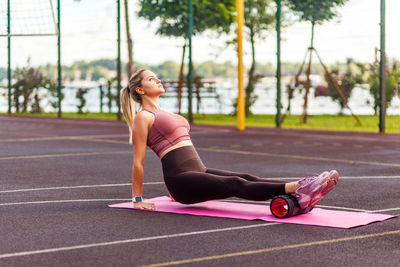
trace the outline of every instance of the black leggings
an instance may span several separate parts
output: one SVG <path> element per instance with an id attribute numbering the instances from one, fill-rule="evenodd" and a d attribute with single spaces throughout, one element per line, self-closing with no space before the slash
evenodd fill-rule
<path id="1" fill-rule="evenodd" d="M 246 173 L 239 173 L 222 170 L 206 168 L 202 162 L 197 152 L 193 146 L 183 146 L 169 152 L 161 159 L 165 183 L 169 192 L 174 199 L 180 203 L 189 204 L 197 203 L 209 200 L 222 199 L 232 197 L 236 197 L 251 200 L 260 201 L 267 200 L 277 195 L 285 194 L 285 186 L 286 182 L 262 178 Z"/>

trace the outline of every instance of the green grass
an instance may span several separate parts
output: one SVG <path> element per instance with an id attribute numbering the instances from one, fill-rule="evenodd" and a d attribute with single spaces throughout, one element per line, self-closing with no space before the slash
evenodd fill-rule
<path id="1" fill-rule="evenodd" d="M 346 131 L 369 132 L 378 132 L 379 119 L 378 116 L 366 115 L 360 115 L 358 116 L 361 122 L 361 126 L 357 125 L 356 121 L 353 116 L 341 115 L 343 116 L 335 115 L 309 115 L 306 124 L 300 124 L 300 115 L 292 115 L 287 116 L 281 128 L 310 129 L 337 130 Z M 220 114 L 213 114 L 199 115 L 195 114 L 194 119 L 195 123 L 200 124 L 232 125 L 237 125 L 237 121 L 236 116 Z M 275 127 L 275 115 L 252 115 L 246 118 L 246 126 L 265 127 Z M 400 133 L 400 116 L 386 116 L 386 133 Z"/>
<path id="2" fill-rule="evenodd" d="M 378 128 L 379 120 L 378 116 L 368 115 L 358 115 L 362 123 L 362 126 L 356 124 L 356 120 L 351 116 L 347 115 L 309 115 L 307 122 L 307 124 L 300 124 L 300 115 L 289 115 L 285 120 L 281 128 L 308 129 L 337 130 L 342 131 L 371 132 L 378 132 Z M 194 120 L 195 124 L 226 125 L 237 126 L 237 120 L 236 116 L 223 114 L 194 114 Z M 252 115 L 246 118 L 246 126 L 263 127 L 275 127 L 275 115 Z M 64 118 L 95 119 L 116 120 L 116 115 L 112 113 L 91 113 L 79 114 L 71 112 L 72 113 L 63 113 Z M 400 116 L 396 115 L 397 116 L 386 116 L 386 132 L 400 134 Z M 38 114 L 26 113 L 12 114 L 15 115 L 53 117 L 57 117 L 57 112 L 52 113 L 44 113 Z"/>

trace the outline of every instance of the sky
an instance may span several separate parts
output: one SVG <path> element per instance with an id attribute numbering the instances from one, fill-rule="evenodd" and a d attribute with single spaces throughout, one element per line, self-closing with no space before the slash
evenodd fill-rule
<path id="1" fill-rule="evenodd" d="M 62 64 L 68 65 L 77 60 L 92 60 L 102 58 L 115 58 L 117 53 L 116 36 L 116 0 L 83 0 L 79 2 L 72 0 L 63 0 L 61 18 L 62 48 Z M 340 17 L 331 22 L 315 27 L 315 46 L 324 61 L 329 64 L 339 61 L 344 61 L 348 56 L 363 62 L 370 62 L 374 60 L 375 48 L 379 48 L 380 38 L 380 0 L 349 0 L 345 6 L 339 9 Z M 130 0 L 130 10 L 131 28 L 134 44 L 134 60 L 145 63 L 158 64 L 167 60 L 180 61 L 182 50 L 183 39 L 163 37 L 156 35 L 157 22 L 151 23 L 135 16 L 139 6 L 136 0 Z M 57 37 L 12 37 L 12 67 L 25 65 L 29 57 L 32 66 L 49 63 L 56 64 L 57 60 Z M 193 38 L 193 56 L 194 62 L 202 62 L 208 60 L 219 62 L 232 61 L 235 65 L 237 60 L 234 46 L 225 47 L 225 41 L 230 38 L 226 36 L 218 36 L 210 31 Z M 281 55 L 282 61 L 291 62 L 301 62 L 310 41 L 311 28 L 309 23 L 303 22 L 297 22 L 282 31 Z M 400 12 L 400 0 L 386 0 L 386 52 L 388 56 L 400 59 L 400 35 L 397 16 Z M 275 32 L 270 32 L 265 40 L 257 40 L 256 47 L 257 61 L 263 63 L 276 62 L 276 43 Z M 7 38 L 0 37 L 0 67 L 7 67 Z M 127 53 L 124 21 L 122 21 L 122 60 L 127 61 Z M 244 46 L 244 62 L 247 66 L 251 63 L 249 42 L 245 41 Z M 24 9 L 23 0 L 13 0 L 16 9 Z M 28 31 L 33 24 L 28 20 L 22 22 L 22 27 Z M 5 9 L 4 2 L 0 7 L 0 17 L 4 17 Z M 48 0 L 29 0 L 39 2 L 43 5 L 48 5 Z M 0 26 L 4 26 L 5 22 L 1 21 Z M 33 31 L 39 30 L 32 27 Z M 53 0 L 55 8 L 56 1 Z"/>

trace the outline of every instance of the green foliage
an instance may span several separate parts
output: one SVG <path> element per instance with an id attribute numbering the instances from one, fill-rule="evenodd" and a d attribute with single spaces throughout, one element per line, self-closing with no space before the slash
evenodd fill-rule
<path id="1" fill-rule="evenodd" d="M 292 11 L 299 16 L 301 21 L 309 21 L 313 24 L 321 24 L 326 21 L 330 21 L 337 16 L 337 8 L 344 5 L 348 0 L 285 0 L 287 4 Z"/>
<path id="2" fill-rule="evenodd" d="M 48 91 L 47 97 L 50 104 L 54 111 L 57 111 L 58 107 L 58 83 L 56 80 L 52 79 L 48 79 L 44 82 L 43 87 L 47 89 Z M 65 96 L 61 89 L 61 97 L 60 95 L 61 101 L 63 100 Z"/>
<path id="3" fill-rule="evenodd" d="M 392 100 L 396 93 L 399 89 L 400 83 L 400 73 L 399 62 L 394 61 L 392 65 L 386 68 L 386 107 L 389 107 Z M 373 106 L 374 108 L 375 114 L 377 114 L 379 105 L 380 98 L 379 87 L 379 69 L 380 65 L 378 60 L 375 60 L 375 62 L 369 65 L 369 75 L 367 81 L 370 87 L 370 93 L 374 100 Z"/>
<path id="4" fill-rule="evenodd" d="M 337 83 L 343 94 L 347 100 L 350 98 L 352 91 L 357 84 L 362 84 L 364 76 L 365 65 L 360 63 L 355 62 L 353 59 L 349 58 L 346 60 L 345 71 L 340 73 L 339 68 L 335 68 L 331 71 L 331 75 Z M 342 113 L 343 108 L 344 110 L 345 104 L 339 93 L 329 78 L 328 74 L 325 72 L 324 77 L 328 85 L 327 90 L 333 101 L 337 101 L 341 107 L 340 115 Z"/>
<path id="5" fill-rule="evenodd" d="M 275 9 L 273 0 L 246 0 L 244 7 L 244 26 L 248 29 L 249 39 L 256 37 L 261 39 L 265 39 L 267 31 L 274 29 L 275 19 L 275 14 L 276 10 Z"/>
<path id="6" fill-rule="evenodd" d="M 268 62 L 263 64 L 257 61 L 256 66 L 256 72 L 257 72 L 264 75 L 275 75 L 276 68 L 275 67 L 275 63 Z M 296 75 L 299 70 L 301 64 L 300 63 L 292 62 L 282 62 L 281 64 L 282 72 L 283 74 L 288 75 Z M 323 70 L 322 66 L 318 63 L 313 63 L 311 68 L 312 72 L 312 74 L 323 74 Z M 342 66 L 344 64 L 342 63 L 336 63 L 335 66 L 339 66 L 338 65 Z"/>
<path id="7" fill-rule="evenodd" d="M 81 102 L 77 105 L 78 110 L 78 114 L 83 114 L 83 108 L 86 104 L 85 94 L 88 92 L 88 89 L 79 88 L 76 93 L 76 95 L 77 99 Z"/>
<path id="8" fill-rule="evenodd" d="M 200 63 L 196 64 L 196 73 L 201 76 L 204 77 L 210 77 L 221 76 L 228 77 L 236 75 L 237 68 L 232 62 L 228 61 L 224 63 L 216 63 L 212 61 L 207 61 Z"/>
<path id="9" fill-rule="evenodd" d="M 159 23 L 159 27 L 157 30 L 157 34 L 168 36 L 185 37 L 188 31 L 188 13 L 187 0 L 139 0 L 140 9 L 137 15 L 151 21 L 158 19 Z M 235 0 L 223 0 L 219 1 L 205 0 L 193 0 L 193 35 L 203 32 L 208 29 L 216 30 L 221 33 L 230 31 L 230 26 L 234 20 L 235 4 Z"/>
<path id="10" fill-rule="evenodd" d="M 245 115 L 248 116 L 251 114 L 251 106 L 254 104 L 258 97 L 254 92 L 255 86 L 257 83 L 263 76 L 257 73 L 256 72 L 256 59 L 255 46 L 256 38 L 263 39 L 266 37 L 266 32 L 272 29 L 275 22 L 275 10 L 276 9 L 272 8 L 274 2 L 271 0 L 246 0 L 244 6 L 244 26 L 247 28 L 252 51 L 251 50 L 252 60 L 252 64 L 248 73 L 248 81 L 247 85 L 245 89 Z M 234 104 L 235 114 L 237 111 L 237 106 L 238 105 Z"/>
<path id="11" fill-rule="evenodd" d="M 170 61 L 166 61 L 161 64 L 151 66 L 150 69 L 157 74 L 160 79 L 177 79 L 177 78 L 179 74 L 179 64 L 175 63 L 177 62 Z"/>
<path id="12" fill-rule="evenodd" d="M 254 85 L 264 76 L 260 75 L 255 75 L 257 76 L 253 77 L 253 86 L 251 89 L 252 91 L 249 90 L 249 87 L 246 87 L 245 94 L 245 116 L 247 117 L 251 115 L 252 115 L 252 113 L 250 109 L 253 104 L 255 103 L 259 96 L 254 93 Z M 234 109 L 234 110 L 233 114 L 237 114 L 237 110 L 238 98 L 235 98 L 235 99 L 232 105 Z"/>
<path id="13" fill-rule="evenodd" d="M 104 58 L 102 59 L 94 60 L 89 62 L 88 64 L 92 67 L 102 67 L 111 70 L 115 70 L 117 69 L 116 64 L 116 60 L 114 59 L 104 59 Z"/>
<path id="14" fill-rule="evenodd" d="M 378 59 L 369 64 L 357 62 L 349 57 L 344 65 L 339 63 L 333 68 L 332 73 L 334 78 L 338 83 L 346 98 L 351 97 L 351 92 L 356 85 L 363 87 L 368 84 L 369 91 L 374 100 L 372 104 L 376 115 L 379 107 L 379 100 L 380 96 L 379 87 L 379 69 L 380 65 Z M 400 69 L 398 60 L 393 60 L 392 65 L 386 68 L 386 106 L 389 107 L 394 96 L 399 93 L 400 83 Z M 344 108 L 344 104 L 338 93 L 326 74 L 325 76 L 325 80 L 328 84 L 327 91 L 334 101 L 338 101 L 342 109 Z M 367 102 L 368 105 L 372 103 Z"/>
<path id="15" fill-rule="evenodd" d="M 108 99 L 108 112 L 111 113 L 112 111 L 112 103 L 116 101 L 118 101 L 117 96 L 117 95 L 112 93 L 112 87 L 113 85 L 116 81 L 116 77 L 108 79 L 107 80 L 107 91 L 106 95 Z"/>
<path id="16" fill-rule="evenodd" d="M 307 124 L 299 123 L 301 115 L 288 115 L 281 128 L 308 129 L 335 130 L 345 131 L 368 132 L 378 132 L 379 117 L 371 115 L 360 115 L 359 117 L 363 124 L 359 125 L 354 123 L 354 118 L 350 115 L 345 115 L 341 116 L 335 115 L 310 115 Z M 194 114 L 194 120 L 195 124 L 226 125 L 237 126 L 237 118 L 235 115 L 217 114 Z M 275 115 L 254 114 L 246 118 L 246 126 L 265 127 L 275 127 Z M 400 133 L 399 115 L 392 116 L 388 115 L 386 117 L 386 129 L 387 133 Z"/>
<path id="17" fill-rule="evenodd" d="M 244 2 L 244 24 L 245 28 L 244 31 L 251 45 L 251 49 L 252 63 L 248 72 L 248 81 L 245 90 L 245 115 L 248 116 L 251 114 L 251 107 L 256 101 L 257 97 L 254 93 L 254 89 L 256 84 L 263 75 L 257 72 L 258 68 L 256 62 L 255 42 L 259 39 L 265 39 L 268 32 L 274 28 L 275 20 L 275 5 L 273 0 L 248 0 Z M 228 45 L 236 45 L 236 37 L 226 43 Z M 236 98 L 233 104 L 235 115 L 237 112 L 237 100 Z"/>
<path id="18" fill-rule="evenodd" d="M 39 90 L 42 87 L 46 80 L 45 76 L 37 70 L 29 66 L 29 61 L 27 66 L 22 68 L 18 68 L 15 70 L 14 77 L 16 81 L 12 84 L 13 96 L 13 103 L 18 113 L 21 109 L 23 112 L 27 112 L 30 106 L 32 112 L 41 112 Z"/>
<path id="19" fill-rule="evenodd" d="M 90 76 L 92 80 L 108 79 L 112 77 L 114 69 L 112 64 L 96 64 L 97 60 L 88 62 L 82 61 L 77 61 L 73 63 L 74 69 L 70 66 L 63 66 L 62 71 L 63 80 L 73 81 L 75 77 L 74 70 L 86 69 L 87 74 L 85 76 Z M 228 77 L 236 75 L 237 67 L 235 63 L 229 61 L 222 63 L 217 63 L 213 61 L 204 61 L 195 64 L 196 73 L 206 78 L 220 76 Z M 164 79 L 171 80 L 177 79 L 179 68 L 179 64 L 173 61 L 166 61 L 159 64 L 152 65 L 140 63 L 136 63 L 137 68 L 147 68 L 152 70 Z M 264 63 L 257 62 L 255 71 L 263 75 L 275 75 L 275 64 L 270 62 Z M 57 65 L 47 64 L 37 67 L 40 72 L 49 79 L 56 79 L 57 75 Z M 292 62 L 282 62 L 282 72 L 287 75 L 295 75 L 298 71 L 300 63 Z M 312 67 L 313 74 L 323 74 L 322 68 L 320 64 L 314 63 Z M 345 63 L 334 63 L 334 67 L 345 68 Z M 114 59 L 102 59 L 106 62 L 114 62 Z M 7 70 L 4 69 L 6 75 L 2 78 L 7 80 Z M 81 68 L 79 64 L 88 65 L 88 67 Z M 7 87 L 6 81 L 3 87 Z M 106 65 L 112 68 L 106 67 Z"/>
<path id="20" fill-rule="evenodd" d="M 47 63 L 47 64 L 40 66 L 37 67 L 38 71 L 44 74 L 47 78 L 52 79 L 56 79 L 57 77 L 57 67 L 58 66 Z"/>
<path id="21" fill-rule="evenodd" d="M 307 68 L 307 76 L 305 86 L 305 90 L 304 103 L 303 110 L 302 123 L 306 123 L 307 119 L 307 100 L 309 92 L 310 80 L 311 61 L 312 57 L 311 56 L 314 51 L 314 31 L 315 25 L 331 20 L 338 15 L 336 8 L 343 5 L 347 0 L 285 0 L 290 9 L 296 14 L 300 16 L 300 20 L 305 21 L 311 22 L 311 33 L 309 57 L 309 63 Z"/>
<path id="22" fill-rule="evenodd" d="M 116 65 L 115 60 L 109 59 L 100 59 L 96 60 L 87 62 L 80 60 L 81 61 L 76 61 L 68 68 L 66 70 L 67 73 L 70 72 L 72 73 L 72 77 L 75 77 L 75 73 L 79 71 L 80 75 L 79 78 L 82 80 L 86 80 L 89 75 L 90 80 L 97 81 L 102 77 L 108 78 L 110 71 L 116 71 Z"/>

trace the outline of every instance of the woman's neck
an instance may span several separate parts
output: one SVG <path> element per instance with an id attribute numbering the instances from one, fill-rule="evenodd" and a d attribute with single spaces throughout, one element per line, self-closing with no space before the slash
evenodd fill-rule
<path id="1" fill-rule="evenodd" d="M 157 110 L 155 111 L 161 110 L 160 107 L 156 107 L 142 106 L 142 109 L 153 110 Z"/>
<path id="2" fill-rule="evenodd" d="M 158 99 L 153 101 L 149 101 L 151 99 L 146 99 L 147 101 L 144 101 L 143 105 L 142 103 L 142 108 L 146 109 L 155 110 L 160 110 L 160 106 L 158 102 Z"/>

